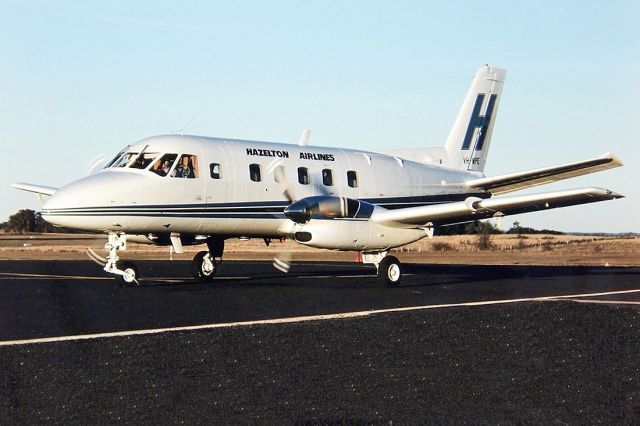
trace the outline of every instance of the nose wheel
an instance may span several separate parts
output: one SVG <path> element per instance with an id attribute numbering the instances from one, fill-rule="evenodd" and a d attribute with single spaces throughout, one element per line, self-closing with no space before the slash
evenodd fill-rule
<path id="1" fill-rule="evenodd" d="M 132 262 L 124 261 L 120 261 L 117 252 L 126 250 L 126 235 L 123 233 L 119 234 L 111 231 L 108 236 L 108 240 L 104 247 L 107 254 L 107 258 L 102 258 L 90 249 L 86 250 L 89 257 L 97 263 L 103 265 L 103 270 L 109 273 L 114 274 L 116 279 L 121 282 L 123 286 L 129 287 L 139 285 L 139 280 L 140 276 L 138 268 Z"/>
<path id="2" fill-rule="evenodd" d="M 124 286 L 130 287 L 139 285 L 138 281 L 139 277 L 139 272 L 137 267 L 131 262 L 118 262 L 117 267 L 122 273 L 117 276 Z"/>

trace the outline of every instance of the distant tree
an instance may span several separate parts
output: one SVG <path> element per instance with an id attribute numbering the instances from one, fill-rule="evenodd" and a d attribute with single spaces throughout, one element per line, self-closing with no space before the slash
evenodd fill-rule
<path id="1" fill-rule="evenodd" d="M 521 225 L 519 221 L 515 221 L 513 224 L 513 226 L 509 231 L 508 229 L 507 233 L 515 233 L 519 235 L 522 233 L 521 230 Z M 513 229 L 513 232 L 509 232 L 512 231 Z"/>
<path id="2" fill-rule="evenodd" d="M 4 232 L 23 233 L 73 233 L 75 234 L 84 232 L 82 231 L 60 227 L 56 227 L 45 221 L 40 212 L 35 212 L 29 209 L 22 209 L 15 214 L 9 217 L 9 221 L 0 224 L 0 231 Z"/>
<path id="3" fill-rule="evenodd" d="M 435 231 L 435 235 L 462 235 L 466 234 L 466 224 L 457 224 L 448 226 L 438 227 Z"/>
<path id="4" fill-rule="evenodd" d="M 534 228 L 521 226 L 519 222 L 514 222 L 514 226 L 505 233 L 510 234 L 519 234 L 517 235 L 526 234 L 543 234 L 560 235 L 564 235 L 565 233 L 558 231 L 546 229 L 539 230 Z"/>
<path id="5" fill-rule="evenodd" d="M 35 215 L 35 232 L 44 233 L 53 233 L 68 232 L 60 228 L 57 228 L 52 225 L 44 220 L 40 212 L 36 212 Z"/>
<path id="6" fill-rule="evenodd" d="M 491 224 L 487 222 L 478 222 L 476 237 L 476 247 L 481 251 L 494 249 L 495 245 L 493 241 L 497 229 Z"/>
<path id="7" fill-rule="evenodd" d="M 436 229 L 436 235 L 476 235 L 481 233 L 496 234 L 504 233 L 492 223 L 488 221 L 476 221 L 472 222 L 441 227 Z"/>
<path id="8" fill-rule="evenodd" d="M 36 222 L 35 211 L 27 209 L 22 209 L 15 214 L 9 217 L 7 224 L 6 230 L 10 232 L 23 233 L 35 232 L 36 226 Z"/>

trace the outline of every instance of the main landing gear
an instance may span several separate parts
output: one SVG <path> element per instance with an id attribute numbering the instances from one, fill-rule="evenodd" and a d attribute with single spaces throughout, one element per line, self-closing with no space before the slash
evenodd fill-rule
<path id="1" fill-rule="evenodd" d="M 394 256 L 387 255 L 387 250 L 382 252 L 370 253 L 362 253 L 362 263 L 370 264 L 374 264 L 377 269 L 378 278 L 388 286 L 391 287 L 398 287 L 402 277 L 402 273 L 400 261 Z"/>
<path id="2" fill-rule="evenodd" d="M 108 234 L 108 240 L 104 247 L 107 253 L 107 257 L 105 259 L 89 249 L 87 254 L 96 262 L 103 266 L 104 271 L 115 275 L 118 280 L 126 287 L 138 286 L 140 276 L 139 271 L 134 263 L 127 261 L 121 261 L 117 252 L 126 250 L 126 234 L 112 232 Z M 197 253 L 192 262 L 191 268 L 193 276 L 196 280 L 204 282 L 209 282 L 213 281 L 218 266 L 221 262 L 224 249 L 224 240 L 209 238 L 206 241 L 208 250 Z"/>
<path id="3" fill-rule="evenodd" d="M 197 280 L 203 282 L 212 282 L 217 271 L 217 267 L 221 262 L 224 249 L 224 240 L 216 240 L 209 238 L 207 241 L 208 251 L 202 251 L 196 254 L 192 262 L 191 268 L 193 277 Z"/>

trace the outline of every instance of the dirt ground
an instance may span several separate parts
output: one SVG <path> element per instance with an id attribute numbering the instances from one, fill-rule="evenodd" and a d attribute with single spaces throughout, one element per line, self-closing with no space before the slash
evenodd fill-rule
<path id="1" fill-rule="evenodd" d="M 512 264 L 553 265 L 589 265 L 640 266 L 640 237 L 610 237 L 555 235 L 496 235 L 481 243 L 478 236 L 465 235 L 460 236 L 438 236 L 431 239 L 426 239 L 392 251 L 403 262 L 411 263 Z M 101 235 L 42 234 L 24 235 L 2 234 L 0 238 L 0 259 L 85 259 L 87 247 L 103 257 L 105 237 Z M 270 260 L 277 256 L 281 258 L 294 260 L 340 261 L 355 261 L 355 252 L 342 252 L 310 248 L 288 240 L 283 242 L 275 240 L 267 247 L 262 239 L 243 240 L 231 239 L 226 241 L 225 259 L 238 260 L 248 259 L 261 260 Z M 133 243 L 129 243 L 126 252 L 121 254 L 128 259 L 191 259 L 196 252 L 204 249 L 203 245 L 186 247 L 183 254 L 172 253 L 171 247 L 159 247 Z"/>

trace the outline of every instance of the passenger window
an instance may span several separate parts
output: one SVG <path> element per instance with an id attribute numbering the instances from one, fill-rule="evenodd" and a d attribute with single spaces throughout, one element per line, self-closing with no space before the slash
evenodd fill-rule
<path id="1" fill-rule="evenodd" d="M 357 188 L 358 186 L 358 181 L 357 172 L 355 171 L 347 171 L 347 178 L 348 186 L 353 188 Z"/>
<path id="2" fill-rule="evenodd" d="M 323 169 L 322 172 L 322 176 L 323 184 L 326 186 L 333 186 L 333 181 L 332 170 L 330 169 Z"/>
<path id="3" fill-rule="evenodd" d="M 177 154 L 164 154 L 161 158 L 154 162 L 150 169 L 153 172 L 163 177 L 167 175 L 171 169 L 177 157 Z"/>
<path id="4" fill-rule="evenodd" d="M 158 153 L 144 153 L 136 158 L 136 160 L 129 167 L 133 168 L 142 169 L 146 169 L 158 155 Z"/>
<path id="5" fill-rule="evenodd" d="M 211 163 L 210 166 L 210 172 L 211 178 L 216 179 L 220 179 L 221 177 L 221 168 L 220 164 L 216 163 Z"/>
<path id="6" fill-rule="evenodd" d="M 198 169 L 197 157 L 195 155 L 187 154 L 183 154 L 178 161 L 176 167 L 171 173 L 171 177 L 182 178 L 196 178 L 199 176 Z"/>
<path id="7" fill-rule="evenodd" d="M 310 183 L 310 178 L 308 168 L 304 167 L 299 167 L 298 170 L 298 180 L 300 184 L 307 185 Z"/>
<path id="8" fill-rule="evenodd" d="M 261 180 L 261 168 L 259 164 L 250 164 L 249 167 L 250 177 L 251 181 L 258 182 L 262 181 Z"/>

